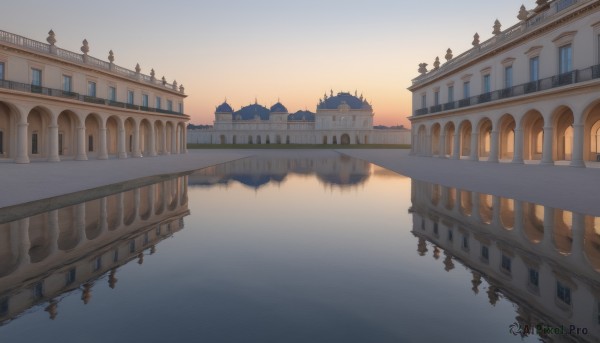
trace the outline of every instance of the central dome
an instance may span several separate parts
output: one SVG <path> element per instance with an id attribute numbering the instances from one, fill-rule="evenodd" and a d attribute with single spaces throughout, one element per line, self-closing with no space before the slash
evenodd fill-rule
<path id="1" fill-rule="evenodd" d="M 234 118 L 238 118 L 242 120 L 252 120 L 257 118 L 257 116 L 261 120 L 269 120 L 270 113 L 269 109 L 259 104 L 255 103 L 242 108 L 234 113 Z"/>
<path id="2" fill-rule="evenodd" d="M 275 103 L 270 109 L 271 112 L 274 113 L 287 113 L 288 111 L 286 107 L 279 102 Z"/>
<path id="3" fill-rule="evenodd" d="M 336 95 L 337 96 L 325 97 L 319 104 L 317 108 L 320 109 L 336 109 L 343 103 L 347 104 L 351 109 L 355 110 L 366 109 L 371 108 L 367 101 L 362 99 L 357 97 L 349 93 L 345 92 L 341 92 Z"/>

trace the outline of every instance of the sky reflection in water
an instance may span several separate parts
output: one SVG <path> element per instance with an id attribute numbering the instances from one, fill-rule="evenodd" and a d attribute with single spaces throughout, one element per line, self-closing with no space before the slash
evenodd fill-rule
<path id="1" fill-rule="evenodd" d="M 2 268 L 0 283 L 0 341 L 25 342 L 49 339 L 70 342 L 144 341 L 149 342 L 202 340 L 213 342 L 321 342 L 522 341 L 508 332 L 518 316 L 522 324 L 540 321 L 550 325 L 576 325 L 589 328 L 591 340 L 600 338 L 594 315 L 596 272 L 595 218 L 540 209 L 535 205 L 418 182 L 356 159 L 323 156 L 318 158 L 253 158 L 220 165 L 122 193 L 0 225 Z M 569 292 L 568 304 L 563 290 L 562 299 L 556 295 L 557 279 Z M 538 287 L 531 286 L 529 268 L 538 270 Z M 581 244 L 586 255 L 572 253 Z M 483 246 L 488 248 L 487 260 L 482 257 Z M 551 226 L 554 234 L 544 234 Z"/>

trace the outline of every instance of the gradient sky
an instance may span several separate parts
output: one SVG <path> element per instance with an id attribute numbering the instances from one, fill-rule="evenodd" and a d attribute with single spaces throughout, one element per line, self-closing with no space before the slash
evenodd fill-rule
<path id="1" fill-rule="evenodd" d="M 425 1 L 383 0 L 360 1 L 352 0 L 256 0 L 248 1 L 236 0 L 206 1 L 202 0 L 140 1 L 135 0 L 94 2 L 66 0 L 43 1 L 25 0 L 4 0 L 0 13 L 0 29 L 45 42 L 49 29 L 55 30 L 58 47 L 78 52 L 84 37 L 89 41 L 90 55 L 106 60 L 110 49 L 114 51 L 116 64 L 131 69 L 139 62 L 144 74 L 154 68 L 158 77 L 165 76 L 170 83 L 175 79 L 187 89 L 186 110 L 194 124 L 213 124 L 215 107 L 226 99 L 236 110 L 256 100 L 269 108 L 279 98 L 291 113 L 301 109 L 315 111 L 318 100 L 329 89 L 362 93 L 374 106 L 375 124 L 408 126 L 407 116 L 411 113 L 411 94 L 406 89 L 417 75 L 418 63 L 425 62 L 431 67 L 436 56 L 442 60 L 448 46 L 457 55 L 470 48 L 474 33 L 479 32 L 482 41 L 491 37 L 494 20 L 499 19 L 505 29 L 517 23 L 516 15 L 522 3 L 529 9 L 535 7 L 535 0 L 508 0 L 496 1 L 464 0 L 458 1 L 436 0 Z"/>

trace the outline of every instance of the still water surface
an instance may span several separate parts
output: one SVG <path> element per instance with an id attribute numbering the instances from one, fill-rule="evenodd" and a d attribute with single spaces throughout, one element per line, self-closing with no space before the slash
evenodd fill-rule
<path id="1" fill-rule="evenodd" d="M 587 335 L 550 334 L 555 339 L 598 340 L 600 285 L 596 270 L 600 267 L 600 226 L 597 218 L 499 197 L 419 182 L 362 161 L 345 157 L 297 158 L 251 158 L 228 163 L 91 201 L 0 224 L 0 342 L 168 342 L 183 341 L 232 342 L 474 342 L 538 341 L 535 332 L 526 337 L 510 333 L 529 324 L 586 329 Z"/>

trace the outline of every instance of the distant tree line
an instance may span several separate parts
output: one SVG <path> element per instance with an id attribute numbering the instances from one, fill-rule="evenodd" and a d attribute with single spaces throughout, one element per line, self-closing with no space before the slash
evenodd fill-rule
<path id="1" fill-rule="evenodd" d="M 188 129 L 209 129 L 214 127 L 211 125 L 200 125 L 188 124 Z"/>
<path id="2" fill-rule="evenodd" d="M 392 129 L 404 129 L 406 128 L 402 125 L 388 126 L 381 125 L 377 125 L 372 127 L 375 129 L 381 130 Z"/>

